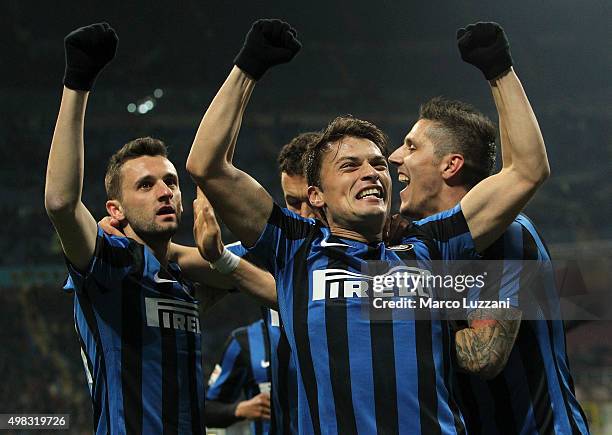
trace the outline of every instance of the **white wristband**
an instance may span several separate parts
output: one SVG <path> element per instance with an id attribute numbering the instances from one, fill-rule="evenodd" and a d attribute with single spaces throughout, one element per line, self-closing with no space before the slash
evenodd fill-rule
<path id="1" fill-rule="evenodd" d="M 211 268 L 216 270 L 222 274 L 229 274 L 235 270 L 238 266 L 240 261 L 240 257 L 236 255 L 224 247 L 224 249 L 219 259 L 215 261 L 210 263 Z"/>

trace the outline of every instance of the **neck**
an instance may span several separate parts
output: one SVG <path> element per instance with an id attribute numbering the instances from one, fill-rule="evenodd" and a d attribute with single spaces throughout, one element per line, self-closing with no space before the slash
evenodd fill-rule
<path id="1" fill-rule="evenodd" d="M 447 185 L 428 201 L 417 209 L 409 210 L 402 213 L 403 216 L 413 220 L 418 220 L 423 219 L 440 212 L 453 208 L 465 196 L 468 191 L 464 186 L 449 186 Z"/>
<path id="2" fill-rule="evenodd" d="M 156 258 L 163 267 L 166 267 L 168 263 L 168 252 L 171 241 L 171 238 L 162 237 L 158 235 L 154 236 L 146 235 L 139 235 L 128 225 L 125 227 L 124 231 L 127 237 L 131 238 L 148 247 L 153 253 Z"/>
<path id="3" fill-rule="evenodd" d="M 460 202 L 463 197 L 467 194 L 468 190 L 463 186 L 449 186 L 447 185 L 439 195 L 436 204 L 436 206 L 433 212 L 423 217 L 426 217 L 432 214 L 438 213 L 452 208 Z"/>
<path id="4" fill-rule="evenodd" d="M 351 239 L 366 243 L 378 242 L 382 241 L 383 223 L 377 225 L 371 222 L 369 226 L 366 222 L 362 227 L 353 224 L 349 229 L 347 225 L 339 225 L 329 221 L 329 227 L 330 231 L 334 236 Z"/>

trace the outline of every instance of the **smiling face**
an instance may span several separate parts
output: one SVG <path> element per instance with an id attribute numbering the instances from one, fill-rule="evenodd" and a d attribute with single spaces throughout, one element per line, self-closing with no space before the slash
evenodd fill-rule
<path id="1" fill-rule="evenodd" d="M 402 215 L 415 219 L 419 219 L 437 212 L 439 207 L 439 195 L 444 185 L 444 179 L 442 175 L 444 168 L 444 164 L 435 154 L 435 145 L 429 130 L 436 127 L 435 121 L 421 118 L 412 128 L 405 138 L 404 143 L 390 155 L 389 161 L 398 167 L 399 181 L 407 186 L 400 193 L 401 202 L 400 211 Z"/>
<path id="2" fill-rule="evenodd" d="M 336 227 L 364 234 L 376 232 L 381 229 L 389 209 L 391 189 L 391 181 L 387 163 L 379 147 L 370 140 L 351 136 L 346 136 L 330 144 L 323 157 L 320 173 L 320 187 L 310 186 L 308 190 L 310 202 L 317 208 L 322 208 L 325 213 L 330 228 Z"/>
<path id="3" fill-rule="evenodd" d="M 128 160 L 121 166 L 121 194 L 120 199 L 107 201 L 107 209 L 112 216 L 129 225 L 132 231 L 142 238 L 147 239 L 152 237 L 169 239 L 176 231 L 181 218 L 182 211 L 181 192 L 179 186 L 177 173 L 173 164 L 166 158 L 162 156 L 150 156 L 147 155 Z"/>

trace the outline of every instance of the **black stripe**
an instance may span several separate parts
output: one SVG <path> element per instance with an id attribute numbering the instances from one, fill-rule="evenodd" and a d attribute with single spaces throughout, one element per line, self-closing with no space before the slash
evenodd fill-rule
<path id="1" fill-rule="evenodd" d="M 375 309 L 369 300 L 370 316 L 370 333 L 372 364 L 373 388 L 376 423 L 377 433 L 381 435 L 399 433 L 399 423 L 398 406 L 397 391 L 394 340 L 392 313 L 391 309 Z M 386 273 L 386 270 L 379 270 L 379 266 L 387 268 L 383 264 L 371 263 L 367 272 L 371 275 L 378 275 Z M 379 253 L 375 250 L 369 250 L 363 260 L 380 260 Z M 407 251 L 396 252 L 396 255 L 409 256 L 405 258 L 415 258 L 414 249 Z"/>
<path id="2" fill-rule="evenodd" d="M 438 405 L 435 364 L 432 346 L 432 326 L 431 313 L 426 309 L 417 308 L 415 313 L 418 320 L 415 321 L 415 330 L 416 350 L 418 377 L 418 388 L 421 433 L 429 435 L 441 434 L 441 429 L 438 418 Z"/>
<path id="3" fill-rule="evenodd" d="M 291 433 L 290 418 L 291 420 L 291 412 L 289 406 L 291 404 L 295 405 L 297 401 L 296 397 L 289 398 L 289 388 L 288 381 L 291 352 L 284 328 L 281 328 L 277 349 L 278 363 L 278 396 L 282 411 L 282 424 L 278 425 L 282 428 L 282 434 L 287 434 Z M 274 384 L 271 388 L 275 388 Z"/>
<path id="4" fill-rule="evenodd" d="M 478 400 L 474 392 L 471 382 L 470 376 L 464 373 L 456 373 L 454 379 L 455 383 L 454 387 L 457 394 L 457 398 L 466 424 L 467 432 L 471 435 L 481 435 L 482 431 L 481 418 L 479 410 Z"/>
<path id="5" fill-rule="evenodd" d="M 124 415 L 127 432 L 131 434 L 142 434 L 142 426 L 143 407 L 142 398 L 142 335 L 143 315 L 142 298 L 140 284 L 142 280 L 144 264 L 144 246 L 132 241 L 127 250 L 131 253 L 133 267 L 129 274 L 123 279 L 121 287 L 121 317 L 122 321 L 121 342 L 121 377 Z M 119 251 L 125 254 L 125 250 Z"/>
<path id="6" fill-rule="evenodd" d="M 550 398 L 544 363 L 541 356 L 541 350 L 534 329 L 536 321 L 522 321 L 517 340 L 515 344 L 518 348 L 527 380 L 536 426 L 540 433 L 545 434 L 554 433 L 553 409 L 552 402 Z"/>
<path id="7" fill-rule="evenodd" d="M 189 389 L 191 413 L 192 434 L 200 434 L 204 425 L 201 420 L 200 409 L 200 403 L 198 393 L 198 388 L 197 365 L 201 363 L 201 361 L 197 361 L 196 344 L 196 334 L 191 333 L 187 334 L 188 356 L 188 367 Z"/>
<path id="8" fill-rule="evenodd" d="M 269 327 L 265 319 L 261 324 L 262 335 L 264 342 L 264 356 L 265 360 L 269 363 L 266 369 L 266 379 L 271 382 L 272 377 L 271 374 L 271 345 L 268 328 Z"/>
<path id="9" fill-rule="evenodd" d="M 176 348 L 177 344 L 175 330 L 172 328 L 160 328 L 161 335 L 162 379 L 162 413 L 163 435 L 178 435 L 179 396 L 178 379 L 178 357 Z M 160 325 L 163 323 L 160 317 Z M 162 313 L 160 310 L 159 314 L 161 317 Z"/>
<path id="10" fill-rule="evenodd" d="M 350 370 L 347 316 L 347 304 L 343 294 L 339 294 L 337 298 L 325 298 L 325 323 L 330 379 L 332 389 L 338 434 L 357 434 L 356 422 L 353 405 Z M 329 269 L 345 269 L 344 262 L 330 258 L 328 264 Z M 348 248 L 339 248 L 345 252 Z"/>
<path id="11" fill-rule="evenodd" d="M 105 359 L 99 330 L 92 303 L 89 296 L 88 292 L 98 290 L 97 288 L 89 289 L 90 285 L 98 286 L 93 282 L 91 282 L 86 290 L 77 295 L 80 307 L 88 328 L 94 339 L 96 354 L 96 359 L 100 367 L 100 372 L 103 373 L 103 378 L 106 385 L 105 392 L 106 396 L 104 413 L 106 418 L 106 428 L 110 431 L 113 426 L 111 425 L 109 405 L 110 401 L 109 394 L 109 386 Z M 102 410 L 100 405 L 102 401 L 101 393 L 102 391 L 102 385 L 98 385 L 93 378 L 92 391 L 92 400 L 94 416 L 94 433 L 97 433 L 97 429 L 101 418 Z M 81 342 L 82 338 L 75 319 L 75 325 Z M 93 369 L 90 375 L 95 376 Z M 87 355 L 88 362 L 89 364 L 89 355 Z M 85 350 L 84 343 L 82 343 L 83 348 Z"/>
<path id="12" fill-rule="evenodd" d="M 398 416 L 398 407 L 396 385 L 396 372 L 394 351 L 393 328 L 393 323 L 390 321 L 370 321 L 371 346 L 374 394 L 374 399 L 376 418 L 377 434 L 388 434 L 399 433 Z"/>
<path id="13" fill-rule="evenodd" d="M 255 431 L 255 435 L 262 435 L 263 433 L 263 425 L 261 420 L 259 419 L 255 420 L 254 421 Z"/>
<path id="14" fill-rule="evenodd" d="M 421 225 L 414 225 L 434 239 L 440 242 L 446 242 L 455 237 L 469 232 L 468 226 L 462 211 L 461 210 L 445 218 L 430 221 Z"/>
<path id="15" fill-rule="evenodd" d="M 494 420 L 498 429 L 501 434 L 514 435 L 519 433 L 519 431 L 513 410 L 513 404 L 511 401 L 512 395 L 502 371 L 502 373 L 485 384 L 487 386 L 493 399 L 494 415 Z M 519 406 L 524 409 L 524 404 Z"/>
<path id="16" fill-rule="evenodd" d="M 296 344 L 297 347 L 296 352 L 297 361 L 310 412 L 314 433 L 320 435 L 321 431 L 320 419 L 318 409 L 318 392 L 311 352 L 308 331 L 309 282 L 307 266 L 307 257 L 310 250 L 314 236 L 317 232 L 313 231 L 303 243 L 296 253 L 294 260 L 293 279 L 293 325 Z"/>

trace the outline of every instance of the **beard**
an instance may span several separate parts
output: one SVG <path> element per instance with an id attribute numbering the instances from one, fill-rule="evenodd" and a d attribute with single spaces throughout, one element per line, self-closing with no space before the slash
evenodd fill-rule
<path id="1" fill-rule="evenodd" d="M 181 213 L 177 209 L 176 216 L 176 222 L 161 224 L 155 221 L 156 215 L 151 218 L 139 212 L 133 212 L 130 210 L 124 210 L 125 217 L 131 228 L 142 240 L 169 240 L 176 232 L 181 219 Z"/>

